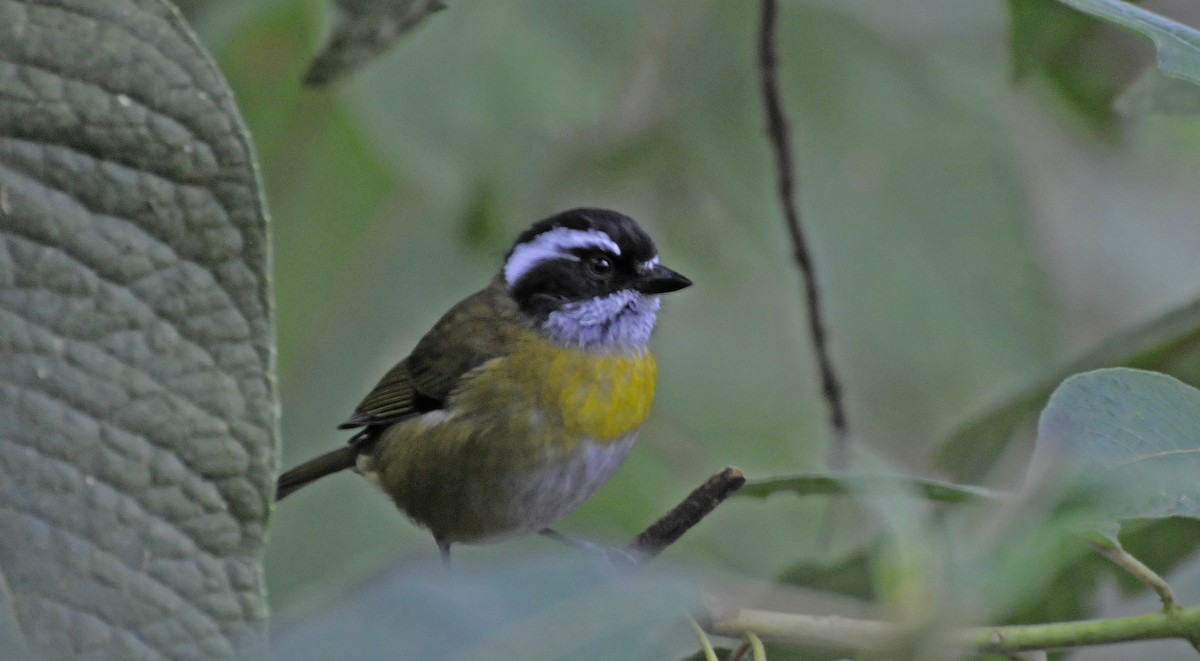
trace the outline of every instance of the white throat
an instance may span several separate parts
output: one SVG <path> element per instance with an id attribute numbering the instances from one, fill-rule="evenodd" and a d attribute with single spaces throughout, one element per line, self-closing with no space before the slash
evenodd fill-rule
<path id="1" fill-rule="evenodd" d="M 657 314 L 661 305 L 660 296 L 642 294 L 632 290 L 623 290 L 606 296 L 569 303 L 550 313 L 543 327 L 554 340 L 565 345 L 592 348 L 643 348 L 647 346 L 656 324 Z"/>

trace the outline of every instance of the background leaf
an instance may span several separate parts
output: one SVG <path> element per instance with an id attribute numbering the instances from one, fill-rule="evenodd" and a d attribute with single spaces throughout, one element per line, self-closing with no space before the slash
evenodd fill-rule
<path id="1" fill-rule="evenodd" d="M 1141 34 L 1153 42 L 1157 51 L 1159 67 L 1167 74 L 1200 85 L 1200 32 L 1187 26 L 1130 3 L 1119 0 L 1058 0 L 1082 12 Z"/>
<path id="2" fill-rule="evenodd" d="M 0 582 L 31 650 L 46 657 L 230 657 L 264 640 L 266 613 L 261 557 L 276 461 L 276 423 L 266 217 L 249 141 L 222 77 L 172 6 L 159 0 L 0 0 Z"/>
<path id="3" fill-rule="evenodd" d="M 1200 391 L 1169 376 L 1146 371 L 1117 368 L 1094 371 L 1069 378 L 1054 392 L 1039 422 L 1037 451 L 1034 457 L 1035 471 L 1047 462 L 1059 462 L 1102 497 L 1101 514 L 1115 521 L 1126 519 L 1159 519 L 1176 516 L 1200 518 L 1200 437 Z"/>
<path id="4" fill-rule="evenodd" d="M 1120 333 L 1063 367 L 1029 384 L 1003 402 L 961 426 L 949 436 L 936 455 L 938 467 L 962 481 L 977 481 L 983 479 L 1020 430 L 1034 421 L 1055 389 L 1071 375 L 1103 367 L 1130 367 L 1168 372 L 1191 384 L 1200 383 L 1200 301 L 1196 301 Z"/>
<path id="5" fill-rule="evenodd" d="M 1022 82 L 1038 72 L 1069 108 L 1100 130 L 1113 130 L 1117 119 L 1112 103 L 1133 80 L 1139 69 L 1139 61 L 1148 60 L 1136 40 L 1096 19 L 1074 10 L 1054 0 L 1009 0 L 1010 40 L 1014 79 Z"/>

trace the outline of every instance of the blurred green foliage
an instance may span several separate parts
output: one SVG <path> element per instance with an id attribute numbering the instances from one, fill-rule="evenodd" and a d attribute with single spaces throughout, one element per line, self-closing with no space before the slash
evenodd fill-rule
<path id="1" fill-rule="evenodd" d="M 626 466 L 563 530 L 600 542 L 623 543 L 718 467 L 735 463 L 752 476 L 821 468 L 828 440 L 800 304 L 800 288 L 779 214 L 759 103 L 754 57 L 755 3 L 652 1 L 452 3 L 382 58 L 328 91 L 303 91 L 299 82 L 326 29 L 327 10 L 316 1 L 237 2 L 192 3 L 191 18 L 226 72 L 256 140 L 275 222 L 284 454 L 287 466 L 344 440 L 334 429 L 384 370 L 404 354 L 444 309 L 491 277 L 512 237 L 530 221 L 569 206 L 592 204 L 622 209 L 646 224 L 667 260 L 694 279 L 697 286 L 668 303 L 656 341 L 662 375 L 653 420 Z M 1195 298 L 1200 125 L 1191 117 L 1115 119 L 1108 107 L 1124 76 L 1154 62 L 1150 49 L 1104 66 L 1128 41 L 1102 29 L 1122 47 L 1074 47 L 1079 20 L 1053 4 L 1054 22 L 988 3 L 795 0 L 784 4 L 780 27 L 782 80 L 795 133 L 804 220 L 812 239 L 837 363 L 843 372 L 860 466 L 928 475 L 939 437 L 1117 330 Z M 266 573 L 280 627 L 304 626 L 303 614 L 355 605 L 349 588 L 393 560 L 419 574 L 435 552 L 431 541 L 354 476 L 339 476 L 297 494 L 275 512 Z M 669 551 L 666 561 L 767 581 L 808 561 L 829 565 L 874 534 L 872 522 L 894 515 L 868 506 L 843 509 L 830 545 L 820 543 L 827 500 L 731 500 Z M 984 601 L 991 585 L 1014 585 L 997 609 L 1009 614 L 1077 557 L 1058 534 L 1013 549 L 997 545 L 953 566 Z M 544 539 L 532 539 L 460 553 L 462 571 L 485 574 L 531 553 L 565 553 Z M 1086 608 L 1053 607 L 1055 613 L 1089 612 L 1097 574 L 1085 573 L 1069 588 Z M 933 550 L 939 528 L 915 526 L 910 548 Z M 997 479 L 1020 472 L 1028 453 L 1013 449 Z M 882 595 L 893 606 L 916 598 L 899 583 Z M 1063 90 L 1088 119 L 1056 111 Z M 1048 72 L 1012 86 L 1013 57 L 1019 72 Z M 1050 548 L 1060 561 L 1037 564 Z"/>

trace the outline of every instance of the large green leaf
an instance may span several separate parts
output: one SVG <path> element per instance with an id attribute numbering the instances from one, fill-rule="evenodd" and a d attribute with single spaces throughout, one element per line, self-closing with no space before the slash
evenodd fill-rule
<path id="1" fill-rule="evenodd" d="M 33 653 L 29 649 L 14 610 L 12 601 L 13 597 L 6 584 L 0 583 L 0 658 L 7 659 L 23 659 L 32 657 Z"/>
<path id="2" fill-rule="evenodd" d="M 266 216 L 250 144 L 224 80 L 175 10 L 162 0 L 0 0 L 0 584 L 19 631 L 34 653 L 50 657 L 197 658 L 231 657 L 263 640 L 266 611 L 260 560 L 276 462 L 276 423 Z"/>
<path id="3" fill-rule="evenodd" d="M 1050 461 L 1061 461 L 1098 495 L 1101 515 L 1112 521 L 1174 517 L 1200 518 L 1200 397 L 1200 391 L 1169 376 L 1147 371 L 1116 368 L 1093 371 L 1067 379 L 1053 394 L 1039 421 L 1035 470 L 1041 470 Z"/>

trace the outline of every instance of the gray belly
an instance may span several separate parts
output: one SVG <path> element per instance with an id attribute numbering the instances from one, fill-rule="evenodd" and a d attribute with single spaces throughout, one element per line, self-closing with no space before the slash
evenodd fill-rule
<path id="1" fill-rule="evenodd" d="M 547 456 L 542 461 L 513 470 L 484 449 L 447 461 L 419 462 L 426 470 L 398 475 L 379 476 L 369 454 L 360 456 L 359 472 L 378 485 L 381 477 L 387 485 L 386 491 L 407 515 L 445 541 L 461 543 L 487 543 L 534 533 L 551 526 L 578 508 L 608 480 L 624 460 L 636 441 L 637 433 L 633 432 L 611 443 L 582 442 L 571 452 Z"/>
<path id="2" fill-rule="evenodd" d="M 603 444 L 586 442 L 572 455 L 564 461 L 554 462 L 518 480 L 512 480 L 506 492 L 510 494 L 508 506 L 521 515 L 516 518 L 525 518 L 526 522 L 522 529 L 513 531 L 513 535 L 533 533 L 550 526 L 577 509 L 608 481 L 627 456 L 637 437 L 636 431 L 612 443 Z"/>

